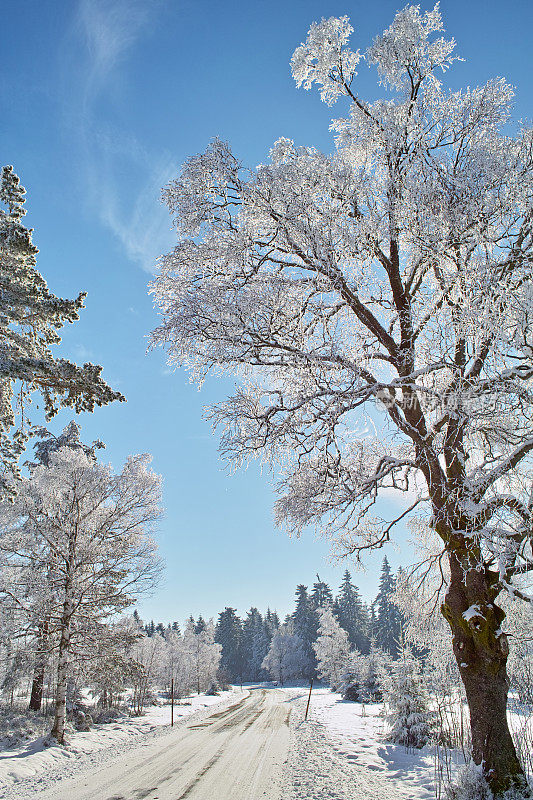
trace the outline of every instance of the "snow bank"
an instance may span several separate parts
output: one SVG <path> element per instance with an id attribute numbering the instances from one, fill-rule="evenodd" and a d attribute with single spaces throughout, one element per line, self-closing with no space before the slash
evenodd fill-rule
<path id="1" fill-rule="evenodd" d="M 434 767 L 432 753 L 428 747 L 414 753 L 407 753 L 403 747 L 386 743 L 384 739 L 384 722 L 381 716 L 382 704 L 366 705 L 364 716 L 361 704 L 343 701 L 341 695 L 326 689 L 316 689 L 312 694 L 308 721 L 304 723 L 303 718 L 307 696 L 295 700 L 295 708 L 292 716 L 293 744 L 289 758 L 286 792 L 287 800 L 375 800 L 434 800 Z"/>

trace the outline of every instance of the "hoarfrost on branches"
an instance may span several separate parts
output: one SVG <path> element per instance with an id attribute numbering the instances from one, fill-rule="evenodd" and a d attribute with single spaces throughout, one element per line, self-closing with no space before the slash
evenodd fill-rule
<path id="1" fill-rule="evenodd" d="M 163 321 L 152 335 L 152 344 L 165 346 L 171 366 L 185 365 L 200 383 L 210 371 L 238 376 L 235 396 L 211 408 L 210 417 L 221 430 L 221 451 L 235 466 L 257 456 L 281 475 L 276 519 L 296 534 L 311 523 L 333 540 L 340 554 L 358 554 L 386 543 L 396 522 L 424 508 L 449 560 L 449 588 L 442 608 L 453 634 L 454 651 L 470 703 L 474 759 L 485 764 L 494 793 L 523 780 L 505 721 L 507 640 L 501 626 L 504 613 L 495 601 L 502 590 L 527 599 L 521 576 L 532 569 L 533 338 L 532 271 L 533 132 L 508 123 L 513 89 L 500 77 L 477 87 L 452 92 L 443 82 L 454 59 L 454 41 L 443 39 L 439 6 L 423 14 L 417 6 L 406 6 L 363 56 L 347 47 L 351 28 L 346 17 L 316 23 L 292 59 L 295 81 L 308 89 L 316 81 L 326 103 L 345 98 L 347 113 L 332 122 L 337 147 L 330 156 L 283 138 L 274 144 L 269 163 L 245 170 L 228 145 L 217 140 L 203 154 L 192 157 L 163 195 L 175 217 L 179 240 L 174 250 L 162 258 L 152 290 Z M 376 71 L 388 95 L 369 102 L 356 91 L 355 68 L 363 57 Z M 405 508 L 392 521 L 372 514 L 383 489 L 407 497 Z M 499 728 L 505 732 L 496 744 L 486 732 Z M 475 604 L 481 613 L 473 619 L 462 615 Z M 382 413 L 384 427 L 375 427 L 376 405 Z"/>

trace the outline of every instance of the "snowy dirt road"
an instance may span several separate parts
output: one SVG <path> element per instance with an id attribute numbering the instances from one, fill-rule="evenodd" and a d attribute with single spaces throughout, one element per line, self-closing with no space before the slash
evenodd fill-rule
<path id="1" fill-rule="evenodd" d="M 85 773 L 58 782 L 50 790 L 39 793 L 40 800 L 181 800 L 276 800 L 280 797 L 281 770 L 289 748 L 289 725 L 290 705 L 284 692 L 259 688 L 227 708 L 220 710 L 201 720 L 170 731 L 155 741 L 131 749 L 98 771 L 89 774 Z"/>

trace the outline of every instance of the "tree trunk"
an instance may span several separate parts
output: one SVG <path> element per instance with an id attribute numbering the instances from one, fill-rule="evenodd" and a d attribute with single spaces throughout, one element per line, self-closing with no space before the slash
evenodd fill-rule
<path id="1" fill-rule="evenodd" d="M 486 570 L 472 569 L 465 571 L 454 554 L 450 554 L 451 581 L 442 610 L 452 630 L 454 653 L 465 688 L 470 717 L 472 744 L 472 756 L 475 763 L 483 766 L 483 772 L 495 797 L 501 797 L 509 788 L 517 788 L 525 792 L 525 796 L 529 796 L 525 776 L 517 756 L 508 725 L 507 716 L 508 678 L 506 669 L 508 653 L 507 637 L 499 629 L 506 615 L 495 603 L 497 577 Z"/>
<path id="2" fill-rule="evenodd" d="M 66 715 L 66 702 L 68 667 L 68 658 L 70 646 L 70 600 L 65 600 L 65 612 L 61 622 L 61 636 L 59 648 L 55 710 L 55 715 L 54 722 L 51 734 L 57 741 L 60 745 L 64 743 L 64 738 Z"/>
<path id="3" fill-rule="evenodd" d="M 29 705 L 29 710 L 40 711 L 42 703 L 43 688 L 45 671 L 45 666 L 43 662 L 40 662 L 35 665 L 32 683 L 31 693 Z"/>
<path id="4" fill-rule="evenodd" d="M 33 677 L 30 701 L 29 706 L 31 710 L 37 711 L 41 710 L 46 662 L 46 648 L 49 629 L 49 624 L 47 619 L 40 628 Z"/>

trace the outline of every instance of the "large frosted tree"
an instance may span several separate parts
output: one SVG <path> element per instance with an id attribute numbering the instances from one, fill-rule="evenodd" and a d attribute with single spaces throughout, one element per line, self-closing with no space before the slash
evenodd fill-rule
<path id="1" fill-rule="evenodd" d="M 86 296 L 83 292 L 74 300 L 61 299 L 50 292 L 44 279 L 36 268 L 37 247 L 32 242 L 32 231 L 23 225 L 25 192 L 11 165 L 2 168 L 0 187 L 0 492 L 14 493 L 19 475 L 17 461 L 32 431 L 28 415 L 28 406 L 33 392 L 40 393 L 46 420 L 52 418 L 61 407 L 70 407 L 77 412 L 89 411 L 115 400 L 125 400 L 121 394 L 112 390 L 102 379 L 100 366 L 87 363 L 81 367 L 54 354 L 54 349 L 61 341 L 58 330 L 66 324 L 77 321 Z"/>
<path id="2" fill-rule="evenodd" d="M 444 38 L 438 6 L 423 15 L 417 6 L 406 6 L 364 54 L 347 47 L 352 28 L 345 16 L 315 23 L 291 60 L 294 79 L 308 90 L 316 82 L 327 105 L 343 100 L 348 106 L 332 123 L 337 149 L 329 155 L 282 138 L 273 145 L 268 164 L 246 170 L 227 144 L 217 140 L 203 154 L 192 157 L 163 193 L 179 233 L 176 248 L 163 258 L 152 289 L 163 320 L 152 336 L 152 344 L 167 347 L 170 365 L 185 365 L 200 383 L 211 370 L 241 376 L 234 396 L 212 409 L 211 417 L 222 430 L 221 452 L 238 465 L 256 455 L 281 473 L 276 518 L 294 532 L 314 524 L 345 553 L 360 554 L 386 543 L 396 520 L 382 520 L 373 509 L 383 490 L 406 494 L 401 516 L 424 504 L 449 562 L 450 579 L 443 611 L 451 629 L 454 651 L 469 702 L 474 762 L 481 764 L 496 796 L 525 781 L 506 723 L 508 645 L 497 595 L 505 589 L 524 595 L 521 578 L 531 567 L 533 417 L 531 402 L 533 359 L 531 272 L 532 258 L 532 131 L 510 124 L 512 88 L 501 78 L 474 89 L 450 90 L 442 82 L 454 60 L 454 41 Z M 360 64 L 377 68 L 380 98 L 371 102 L 360 96 L 356 70 Z M 374 422 L 380 409 L 382 428 L 365 422 L 365 410 Z"/>

